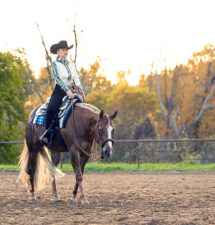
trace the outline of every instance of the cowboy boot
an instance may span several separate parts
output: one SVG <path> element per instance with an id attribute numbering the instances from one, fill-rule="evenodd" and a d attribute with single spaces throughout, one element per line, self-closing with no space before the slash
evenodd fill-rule
<path id="1" fill-rule="evenodd" d="M 51 123 L 48 128 L 47 128 L 43 134 L 40 138 L 40 143 L 46 146 L 50 146 L 52 144 L 53 138 L 55 131 L 56 124 L 58 120 L 58 116 L 57 118 L 58 113 L 56 113 Z"/>
<path id="2" fill-rule="evenodd" d="M 52 144 L 53 134 L 53 130 L 49 128 L 45 130 L 45 131 L 40 138 L 40 143 L 46 146 L 50 146 Z"/>

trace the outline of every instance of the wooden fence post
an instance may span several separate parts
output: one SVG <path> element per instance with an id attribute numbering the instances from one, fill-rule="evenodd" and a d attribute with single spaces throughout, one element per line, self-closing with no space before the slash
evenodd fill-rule
<path id="1" fill-rule="evenodd" d="M 138 167 L 139 170 L 140 166 L 140 151 L 139 146 L 140 148 L 139 143 L 138 141 L 137 153 Z"/>

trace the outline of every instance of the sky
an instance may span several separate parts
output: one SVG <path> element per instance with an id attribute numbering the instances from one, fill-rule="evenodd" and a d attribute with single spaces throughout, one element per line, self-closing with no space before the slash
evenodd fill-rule
<path id="1" fill-rule="evenodd" d="M 78 51 L 77 68 L 87 67 L 100 57 L 101 70 L 106 77 L 114 83 L 117 81 L 116 74 L 118 70 L 133 71 L 127 78 L 128 82 L 132 85 L 137 84 L 140 74 L 145 73 L 146 75 L 150 73 L 152 62 L 155 62 L 155 67 L 158 71 L 164 67 L 164 59 L 168 68 L 172 68 L 177 64 L 186 63 L 188 59 L 192 57 L 193 52 L 202 50 L 207 43 L 211 43 L 215 45 L 214 13 L 215 1 L 211 0 L 131 0 L 45 0 L 39 0 L 35 1 L 31 0 L 0 0 L 1 9 L 0 16 L 0 25 L 1 29 L 0 38 L 0 51 L 10 51 L 23 46 L 26 50 L 28 60 L 36 76 L 38 76 L 40 68 L 46 66 L 45 54 L 40 35 L 36 26 L 36 21 L 39 25 L 48 49 L 51 45 L 66 39 L 69 45 L 74 43 L 74 36 L 72 30 L 74 23 L 76 23 L 79 44 Z M 74 49 L 69 51 L 74 55 Z M 56 56 L 52 55 L 54 61 Z"/>

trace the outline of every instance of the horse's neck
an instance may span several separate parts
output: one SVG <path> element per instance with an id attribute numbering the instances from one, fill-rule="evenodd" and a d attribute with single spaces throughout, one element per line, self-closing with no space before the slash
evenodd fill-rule
<path id="1" fill-rule="evenodd" d="M 94 106 L 86 103 L 82 103 L 79 107 L 83 109 L 83 113 L 81 113 L 81 115 L 86 122 L 87 125 L 88 123 L 88 127 L 89 131 L 93 132 L 94 139 L 98 140 L 97 133 L 97 125 L 98 123 L 100 110 Z"/>
<path id="2" fill-rule="evenodd" d="M 94 112 L 95 114 L 99 115 L 100 111 L 98 108 L 90 104 L 86 103 L 81 103 L 79 104 L 78 102 L 78 104 L 81 108 L 89 110 L 90 112 Z"/>

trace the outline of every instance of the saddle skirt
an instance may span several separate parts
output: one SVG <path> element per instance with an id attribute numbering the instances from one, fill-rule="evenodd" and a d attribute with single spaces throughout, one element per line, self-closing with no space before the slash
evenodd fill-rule
<path id="1" fill-rule="evenodd" d="M 73 104 L 75 104 L 79 102 L 83 102 L 83 99 L 78 94 L 78 98 L 74 98 L 72 99 L 67 96 L 66 96 L 62 99 L 62 103 L 59 109 L 58 116 L 59 124 L 59 128 L 64 128 L 66 124 L 67 118 L 69 114 L 71 111 Z M 46 115 L 47 109 L 49 102 L 50 98 L 51 97 L 47 98 L 47 102 L 41 105 L 37 110 L 32 120 L 32 123 L 39 125 L 46 126 Z"/>

